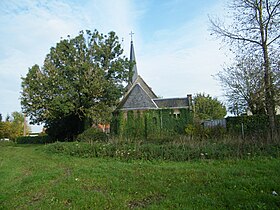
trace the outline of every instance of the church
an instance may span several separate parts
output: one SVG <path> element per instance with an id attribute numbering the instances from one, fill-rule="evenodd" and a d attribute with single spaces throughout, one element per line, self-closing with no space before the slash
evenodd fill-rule
<path id="1" fill-rule="evenodd" d="M 129 71 L 130 75 L 129 82 L 125 89 L 125 93 L 113 113 L 113 117 L 111 125 L 111 132 L 121 137 L 134 139 L 137 138 L 154 139 L 168 135 L 183 134 L 187 124 L 192 123 L 193 119 L 193 112 L 192 95 L 190 94 L 183 98 L 158 98 L 151 88 L 138 73 L 133 43 L 131 39 L 130 54 L 130 60 L 133 64 Z"/>

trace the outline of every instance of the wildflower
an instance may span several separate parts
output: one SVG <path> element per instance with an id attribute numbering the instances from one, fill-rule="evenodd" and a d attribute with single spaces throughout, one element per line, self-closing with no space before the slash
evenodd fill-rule
<path id="1" fill-rule="evenodd" d="M 272 195 L 277 196 L 279 194 L 275 191 L 272 191 Z"/>
<path id="2" fill-rule="evenodd" d="M 75 181 L 78 181 L 80 179 L 76 178 L 75 177 Z"/>
<path id="3" fill-rule="evenodd" d="M 204 156 L 204 153 L 199 154 L 202 156 Z"/>

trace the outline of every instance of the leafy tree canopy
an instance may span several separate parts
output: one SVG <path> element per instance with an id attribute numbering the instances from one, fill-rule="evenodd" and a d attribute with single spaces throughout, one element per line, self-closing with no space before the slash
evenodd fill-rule
<path id="1" fill-rule="evenodd" d="M 10 117 L 8 114 L 6 121 L 5 122 L 1 122 L 0 120 L 0 139 L 4 138 L 8 138 L 11 140 L 15 140 L 17 137 L 22 136 L 23 136 L 24 130 L 24 116 L 22 113 L 18 112 L 13 112 Z M 27 128 L 27 133 L 29 132 L 30 128 Z"/>
<path id="2" fill-rule="evenodd" d="M 129 65 L 129 60 L 124 56 L 122 56 L 123 50 L 117 36 L 114 32 L 110 32 L 106 35 L 102 34 L 95 30 L 94 32 L 88 31 L 85 32 L 81 31 L 79 35 L 73 38 L 69 37 L 58 42 L 56 47 L 52 47 L 46 57 L 42 67 L 35 65 L 30 68 L 28 73 L 25 78 L 22 78 L 22 91 L 21 102 L 23 110 L 30 118 L 33 124 L 45 123 L 48 134 L 56 138 L 61 140 L 65 139 L 72 140 L 74 136 L 82 132 L 85 128 L 85 124 L 108 122 L 112 109 L 116 104 L 121 96 L 123 91 L 123 82 L 127 81 Z"/>
<path id="3" fill-rule="evenodd" d="M 208 94 L 203 93 L 199 93 L 194 97 L 195 115 L 196 117 L 201 120 L 208 120 L 219 119 L 223 118 L 226 114 L 226 108 L 217 98 L 213 98 Z"/>

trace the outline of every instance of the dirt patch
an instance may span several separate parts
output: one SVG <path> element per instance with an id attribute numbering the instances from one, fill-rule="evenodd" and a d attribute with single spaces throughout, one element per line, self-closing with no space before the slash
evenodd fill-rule
<path id="1" fill-rule="evenodd" d="M 140 200 L 133 200 L 128 203 L 128 207 L 131 209 L 140 208 L 145 208 L 152 204 L 157 203 L 158 203 L 163 200 L 165 196 L 161 194 L 154 194 L 149 196 L 148 196 Z"/>

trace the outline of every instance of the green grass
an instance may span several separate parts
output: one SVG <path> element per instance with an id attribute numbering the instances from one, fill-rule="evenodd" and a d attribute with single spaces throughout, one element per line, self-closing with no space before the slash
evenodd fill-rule
<path id="1" fill-rule="evenodd" d="M 240 160 L 200 160 L 189 162 L 150 161 L 132 160 L 127 162 L 108 158 L 82 158 L 65 155 L 51 154 L 44 152 L 44 145 L 27 145 L 23 146 L 15 145 L 0 146 L 0 209 L 123 209 L 135 209 L 139 208 L 154 209 L 280 209 L 280 195 L 276 196 L 271 193 L 275 191 L 280 194 L 280 158 L 258 157 Z"/>

